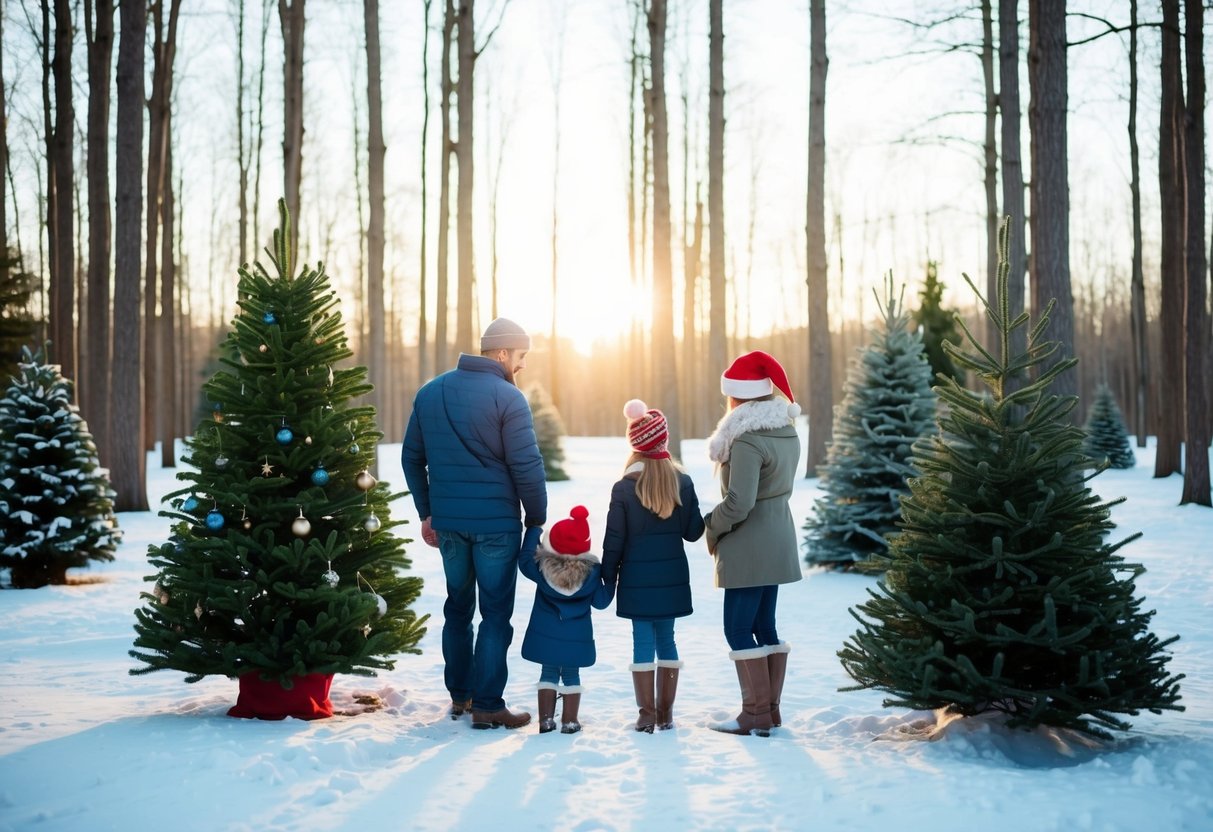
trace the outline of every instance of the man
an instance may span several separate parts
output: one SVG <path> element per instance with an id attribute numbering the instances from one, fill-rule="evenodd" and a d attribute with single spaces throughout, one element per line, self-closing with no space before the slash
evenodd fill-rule
<path id="1" fill-rule="evenodd" d="M 531 340 L 520 325 L 500 317 L 487 326 L 480 340 L 481 355 L 460 354 L 456 369 L 440 375 L 423 386 L 416 395 L 403 444 L 402 465 L 421 523 L 422 540 L 441 551 L 447 586 L 442 643 L 446 683 L 452 699 L 451 718 L 455 720 L 470 710 L 473 728 L 520 727 L 530 722 L 530 713 L 507 710 L 502 694 L 507 680 L 506 652 L 511 642 L 517 568 L 523 526 L 542 526 L 546 520 L 547 499 L 544 469 L 526 396 L 515 386 L 515 377 L 524 367 Z M 481 623 L 473 645 L 473 619 L 478 592 Z"/>

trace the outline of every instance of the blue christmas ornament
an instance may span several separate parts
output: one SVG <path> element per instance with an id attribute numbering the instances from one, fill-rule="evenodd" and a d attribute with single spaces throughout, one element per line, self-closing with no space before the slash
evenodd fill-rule
<path id="1" fill-rule="evenodd" d="M 278 323 L 275 314 L 271 311 L 267 311 L 263 317 L 263 321 L 265 324 L 272 325 Z"/>
<path id="2" fill-rule="evenodd" d="M 225 524 L 225 519 L 222 513 L 217 510 L 211 510 L 207 515 L 205 521 L 207 527 L 211 530 L 218 530 L 223 528 Z"/>
<path id="3" fill-rule="evenodd" d="M 356 443 L 352 443 L 349 448 L 349 453 L 354 456 L 360 452 L 360 446 Z"/>
<path id="4" fill-rule="evenodd" d="M 330 476 L 326 469 L 322 466 L 318 466 L 311 474 L 311 480 L 314 485 L 319 486 L 324 486 L 329 482 Z"/>
<path id="5" fill-rule="evenodd" d="M 282 445 L 289 445 L 293 440 L 294 435 L 290 428 L 286 427 L 283 427 L 277 431 L 276 438 L 277 442 Z"/>
<path id="6" fill-rule="evenodd" d="M 191 495 L 185 499 L 181 506 L 182 510 L 187 512 L 194 511 L 200 503 L 194 495 Z"/>

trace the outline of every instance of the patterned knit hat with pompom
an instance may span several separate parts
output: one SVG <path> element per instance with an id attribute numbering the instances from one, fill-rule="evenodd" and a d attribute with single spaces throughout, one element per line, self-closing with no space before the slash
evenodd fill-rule
<path id="1" fill-rule="evenodd" d="M 666 418 L 660 410 L 648 408 L 642 400 L 632 399 L 625 404 L 624 414 L 629 420 L 627 435 L 632 450 L 648 459 L 667 459 L 671 457 L 668 451 L 669 432 Z"/>

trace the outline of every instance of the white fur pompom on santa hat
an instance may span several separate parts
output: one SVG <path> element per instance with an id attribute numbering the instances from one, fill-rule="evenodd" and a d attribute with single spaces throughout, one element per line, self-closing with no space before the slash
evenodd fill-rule
<path id="1" fill-rule="evenodd" d="M 623 412 L 624 416 L 630 420 L 638 419 L 646 413 L 648 409 L 647 404 L 643 401 L 639 399 L 631 399 L 625 404 Z"/>
<path id="2" fill-rule="evenodd" d="M 753 399 L 768 395 L 778 390 L 788 401 L 788 418 L 795 419 L 801 412 L 801 408 L 795 401 L 784 368 L 774 357 L 762 351 L 752 351 L 737 358 L 721 376 L 721 392 L 725 395 L 738 399 Z"/>

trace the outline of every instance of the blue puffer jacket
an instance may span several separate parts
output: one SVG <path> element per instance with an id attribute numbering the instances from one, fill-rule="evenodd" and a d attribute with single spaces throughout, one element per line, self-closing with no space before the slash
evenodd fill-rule
<path id="1" fill-rule="evenodd" d="M 502 365 L 485 357 L 462 354 L 456 369 L 435 377 L 417 392 L 403 443 L 402 466 L 419 518 L 430 517 L 434 530 L 485 535 L 519 530 L 520 502 L 527 526 L 540 526 L 546 521 L 547 499 L 543 462 L 537 445 L 530 408 L 524 394 L 507 379 Z"/>
<path id="2" fill-rule="evenodd" d="M 693 542 L 701 537 L 705 528 L 692 480 L 685 472 L 679 475 L 681 505 L 676 507 L 670 517 L 663 520 L 643 506 L 636 494 L 637 473 L 628 473 L 613 487 L 603 543 L 603 580 L 612 587 L 618 578 L 616 610 L 618 616 L 638 620 L 656 620 L 687 616 L 693 612 L 687 559 L 683 541 Z"/>
<path id="3" fill-rule="evenodd" d="M 523 658 L 537 663 L 567 667 L 589 667 L 596 662 L 596 654 L 591 617 L 591 607 L 604 610 L 611 602 L 614 588 L 603 585 L 599 560 L 591 554 L 573 555 L 556 554 L 539 545 L 540 528 L 528 528 L 524 538 L 518 561 L 520 573 L 536 583 L 536 591 L 531 614 L 521 650 Z"/>

